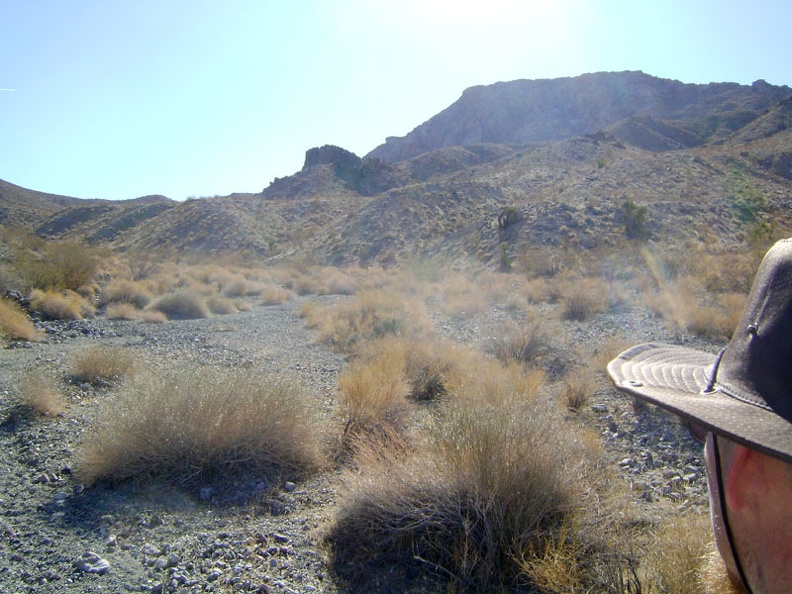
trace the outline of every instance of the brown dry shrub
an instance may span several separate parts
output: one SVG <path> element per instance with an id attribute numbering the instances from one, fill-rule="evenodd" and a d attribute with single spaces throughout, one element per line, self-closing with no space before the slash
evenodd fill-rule
<path id="1" fill-rule="evenodd" d="M 53 378 L 38 370 L 34 370 L 25 374 L 21 379 L 19 385 L 20 406 L 36 414 L 47 417 L 61 416 L 66 409 L 66 402 L 64 396 L 57 388 Z"/>
<path id="2" fill-rule="evenodd" d="M 261 290 L 260 297 L 261 303 L 264 305 L 274 305 L 281 304 L 294 299 L 296 295 L 292 292 L 286 289 L 272 285 L 268 285 Z"/>
<path id="3" fill-rule="evenodd" d="M 130 321 L 139 319 L 141 312 L 135 305 L 125 302 L 116 302 L 118 303 L 113 303 L 107 306 L 105 314 L 107 319 L 116 320 L 128 320 Z"/>
<path id="4" fill-rule="evenodd" d="M 42 339 L 42 334 L 37 330 L 29 317 L 26 313 L 20 306 L 13 302 L 5 299 L 0 299 L 0 337 L 13 340 L 37 341 Z"/>
<path id="5" fill-rule="evenodd" d="M 129 350 L 122 347 L 102 346 L 92 346 L 81 349 L 72 357 L 70 378 L 76 382 L 84 382 L 94 384 L 116 384 L 124 378 L 133 374 L 137 366 L 137 362 L 135 354 Z"/>
<path id="6" fill-rule="evenodd" d="M 239 309 L 235 301 L 231 298 L 218 295 L 211 295 L 206 298 L 206 304 L 212 314 L 225 315 L 238 313 Z"/>
<path id="7" fill-rule="evenodd" d="M 125 384 L 118 394 L 103 402 L 92 430 L 87 433 L 77 455 L 79 479 L 89 485 L 101 479 L 115 481 L 156 478 L 189 486 L 270 472 L 299 478 L 324 466 L 324 422 L 317 416 L 315 403 L 304 389 L 291 379 L 261 375 L 249 370 L 206 368 L 179 368 L 149 374 L 138 381 Z"/>
<path id="8" fill-rule="evenodd" d="M 656 542 L 649 551 L 644 561 L 643 571 L 647 574 L 647 582 L 653 585 L 656 592 L 665 592 L 677 594 L 703 594 L 709 591 L 705 586 L 702 576 L 707 560 L 707 554 L 712 550 L 712 529 L 709 514 L 702 513 L 674 516 L 668 518 L 654 535 Z"/>
<path id="9" fill-rule="evenodd" d="M 404 360 L 391 351 L 382 353 L 377 357 L 350 364 L 338 376 L 339 398 L 339 417 L 344 424 L 344 432 L 342 438 L 342 449 L 346 450 L 354 438 L 362 433 L 375 433 L 388 426 L 399 431 L 405 427 L 409 413 L 409 404 L 407 400 L 410 388 L 404 376 Z"/>
<path id="10" fill-rule="evenodd" d="M 153 296 L 149 288 L 150 283 L 121 279 L 112 281 L 105 287 L 102 296 L 102 301 L 104 304 L 123 303 L 129 303 L 134 305 L 137 309 L 141 309 L 147 306 L 151 301 Z"/>
<path id="11" fill-rule="evenodd" d="M 561 402 L 570 411 L 577 412 L 585 408 L 594 392 L 596 387 L 594 376 L 594 370 L 588 369 L 584 369 L 567 375 L 561 380 L 560 393 Z"/>
<path id="12" fill-rule="evenodd" d="M 587 591 L 606 591 L 609 584 L 602 584 L 601 573 L 582 560 L 599 555 L 603 546 L 602 532 L 593 530 L 596 523 L 606 530 L 607 496 L 597 466 L 601 461 L 543 399 L 508 398 L 487 404 L 489 396 L 472 394 L 465 398 L 448 398 L 426 424 L 425 433 L 410 447 L 391 447 L 374 440 L 369 450 L 359 448 L 356 469 L 345 476 L 347 489 L 325 540 L 330 547 L 331 565 L 360 589 L 373 588 L 372 576 L 381 577 L 395 571 L 401 579 L 413 571 L 449 582 L 449 591 L 500 591 L 521 585 L 537 585 L 539 581 L 526 560 L 534 557 L 550 543 L 566 539 L 573 543 L 574 560 Z"/>
<path id="13" fill-rule="evenodd" d="M 564 282 L 559 287 L 563 304 L 562 319 L 577 321 L 584 321 L 593 315 L 606 311 L 608 305 L 609 289 L 606 283 L 598 278 L 584 278 Z"/>
<path id="14" fill-rule="evenodd" d="M 95 317 L 95 309 L 92 305 L 76 292 L 67 290 L 59 291 L 49 291 L 33 290 L 30 296 L 30 306 L 31 310 L 39 313 L 46 318 L 73 321 Z"/>
<path id="15" fill-rule="evenodd" d="M 309 325 L 320 329 L 320 340 L 325 343 L 342 352 L 350 352 L 363 343 L 389 335 L 406 336 L 418 336 L 425 335 L 430 327 L 430 323 L 425 313 L 424 304 L 416 299 L 409 299 L 400 293 L 378 289 L 364 291 L 331 307 L 303 308 L 303 315 L 307 316 Z"/>
<path id="16" fill-rule="evenodd" d="M 146 310 L 139 312 L 139 320 L 146 323 L 164 323 L 168 321 L 167 316 L 163 313 L 159 311 L 149 310 Z"/>
<path id="17" fill-rule="evenodd" d="M 204 297 L 197 293 L 192 291 L 182 291 L 162 296 L 158 298 L 149 305 L 147 309 L 160 312 L 165 315 L 170 319 L 201 319 L 211 317 L 211 312 Z"/>
<path id="18" fill-rule="evenodd" d="M 554 355 L 557 351 L 550 333 L 546 328 L 544 323 L 536 317 L 530 317 L 523 325 L 517 328 L 500 328 L 489 340 L 485 349 L 503 363 L 518 362 L 529 366 L 536 365 Z"/>

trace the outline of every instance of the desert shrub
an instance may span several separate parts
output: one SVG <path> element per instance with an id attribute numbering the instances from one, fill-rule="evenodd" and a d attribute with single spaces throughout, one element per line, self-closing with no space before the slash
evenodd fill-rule
<path id="1" fill-rule="evenodd" d="M 95 308 L 79 294 L 71 290 L 55 291 L 44 291 L 36 289 L 31 292 L 30 299 L 30 310 L 37 312 L 46 318 L 64 320 L 80 320 L 93 317 L 95 313 Z"/>
<path id="2" fill-rule="evenodd" d="M 272 285 L 264 287 L 261 291 L 260 296 L 261 303 L 264 305 L 274 305 L 281 304 L 294 299 L 295 294 L 283 288 Z"/>
<path id="3" fill-rule="evenodd" d="M 152 302 L 147 309 L 160 312 L 165 315 L 170 319 L 199 319 L 206 318 L 211 316 L 211 312 L 204 298 L 196 292 L 188 291 L 182 291 L 161 296 Z"/>
<path id="4" fill-rule="evenodd" d="M 608 288 L 602 280 L 595 278 L 586 278 L 562 283 L 561 291 L 563 304 L 562 317 L 567 320 L 584 321 L 593 315 L 605 311 L 608 304 Z"/>
<path id="5" fill-rule="evenodd" d="M 490 338 L 485 348 L 489 352 L 504 364 L 515 361 L 527 365 L 536 365 L 555 354 L 557 350 L 554 346 L 550 335 L 540 320 L 533 318 L 529 318 L 524 325 L 518 328 L 503 328 Z"/>
<path id="6" fill-rule="evenodd" d="M 593 516 L 605 508 L 604 495 L 594 504 L 595 488 L 599 483 L 592 454 L 542 399 L 528 400 L 513 398 L 483 406 L 483 398 L 449 398 L 427 425 L 424 439 L 413 448 L 361 447 L 358 453 L 359 468 L 345 477 L 348 488 L 326 537 L 333 567 L 354 581 L 371 581 L 395 570 L 429 573 L 451 582 L 450 590 L 489 592 L 539 583 L 527 561 L 534 558 L 552 542 L 567 539 L 576 553 L 571 567 L 577 566 L 586 591 L 606 591 L 593 564 L 580 562 L 596 555 L 603 538 L 592 529 Z M 373 587 L 371 583 L 357 583 L 362 588 Z"/>
<path id="7" fill-rule="evenodd" d="M 114 384 L 135 372 L 136 358 L 133 352 L 121 347 L 96 346 L 83 348 L 72 357 L 70 378 L 74 381 L 95 384 Z"/>
<path id="8" fill-rule="evenodd" d="M 308 323 L 320 329 L 320 340 L 343 352 L 350 352 L 360 343 L 390 335 L 405 336 L 418 336 L 426 332 L 429 325 L 422 303 L 414 299 L 410 300 L 397 292 L 380 290 L 366 290 L 331 307 L 307 308 L 302 311 L 308 316 Z"/>
<path id="9" fill-rule="evenodd" d="M 123 303 L 128 303 L 132 304 L 139 309 L 146 307 L 151 301 L 153 297 L 149 289 L 147 284 L 139 281 L 122 279 L 111 281 L 104 289 L 102 295 L 102 304 Z"/>
<path id="10" fill-rule="evenodd" d="M 224 315 L 236 313 L 240 310 L 234 300 L 229 298 L 218 295 L 212 295 L 206 298 L 206 305 L 213 314 Z"/>
<path id="11" fill-rule="evenodd" d="M 643 572 L 647 574 L 646 581 L 659 592 L 678 594 L 692 594 L 710 592 L 704 586 L 702 575 L 706 561 L 707 553 L 711 550 L 712 540 L 712 529 L 709 514 L 689 514 L 668 518 L 654 535 L 656 543 L 650 550 L 644 562 Z"/>
<path id="12" fill-rule="evenodd" d="M 360 433 L 378 433 L 385 427 L 401 430 L 406 424 L 409 406 L 406 399 L 410 389 L 403 373 L 404 361 L 391 351 L 365 361 L 350 364 L 341 372 L 338 379 L 339 395 L 339 416 L 344 424 L 344 430 L 342 438 L 342 449 L 346 450 Z"/>
<path id="13" fill-rule="evenodd" d="M 146 310 L 139 312 L 138 317 L 139 320 L 146 323 L 164 323 L 168 321 L 167 316 L 160 311 L 150 310 Z"/>
<path id="14" fill-rule="evenodd" d="M 323 447 L 323 426 L 310 395 L 299 385 L 287 378 L 261 375 L 249 370 L 206 368 L 178 368 L 149 374 L 138 381 L 125 384 L 118 394 L 103 402 L 95 424 L 82 443 L 77 455 L 79 478 L 88 485 L 101 479 L 116 480 L 157 478 L 190 486 L 267 472 L 281 473 L 298 478 L 319 468 L 324 464 Z"/>
<path id="15" fill-rule="evenodd" d="M 107 306 L 105 313 L 107 319 L 124 320 L 134 320 L 138 319 L 141 312 L 135 305 L 125 302 L 116 302 L 118 303 L 113 303 Z"/>
<path id="16" fill-rule="evenodd" d="M 39 289 L 45 291 L 54 291 L 67 290 L 76 291 L 92 279 L 98 268 L 98 256 L 93 249 L 75 242 L 54 242 L 43 244 L 41 248 L 35 251 L 28 248 L 18 249 L 15 255 L 15 265 L 17 273 L 23 281 L 26 290 Z"/>
<path id="17" fill-rule="evenodd" d="M 0 337 L 12 340 L 36 341 L 41 339 L 42 335 L 35 327 L 32 321 L 26 313 L 20 306 L 13 302 L 5 299 L 0 299 Z"/>
<path id="18" fill-rule="evenodd" d="M 576 412 L 582 410 L 588 403 L 595 390 L 595 385 L 594 376 L 592 370 L 585 370 L 580 372 L 569 374 L 561 380 L 560 395 L 561 400 L 564 406 L 571 411 Z"/>
<path id="19" fill-rule="evenodd" d="M 19 390 L 20 404 L 23 408 L 41 416 L 50 417 L 60 416 L 66 410 L 66 402 L 62 394 L 57 388 L 53 378 L 38 370 L 32 370 L 25 374 L 19 382 Z"/>
<path id="20" fill-rule="evenodd" d="M 623 201 L 618 217 L 624 228 L 625 233 L 628 239 L 643 240 L 649 237 L 646 218 L 647 214 L 647 207 L 638 205 L 630 199 Z"/>
<path id="21" fill-rule="evenodd" d="M 222 279 L 219 283 L 221 295 L 228 298 L 236 297 L 240 297 L 258 294 L 262 290 L 260 285 L 252 282 L 241 275 L 234 275 L 230 277 Z"/>

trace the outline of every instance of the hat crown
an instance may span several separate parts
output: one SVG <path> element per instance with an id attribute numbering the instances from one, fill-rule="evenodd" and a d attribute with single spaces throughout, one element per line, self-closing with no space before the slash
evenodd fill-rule
<path id="1" fill-rule="evenodd" d="M 716 387 L 736 398 L 773 411 L 792 423 L 792 240 L 783 240 L 776 243 L 767 253 L 760 266 L 753 283 L 743 315 L 722 358 L 716 377 Z"/>

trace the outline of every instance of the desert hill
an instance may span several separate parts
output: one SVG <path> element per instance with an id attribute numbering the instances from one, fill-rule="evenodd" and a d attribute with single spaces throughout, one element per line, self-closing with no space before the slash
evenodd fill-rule
<path id="1" fill-rule="evenodd" d="M 242 254 L 261 259 L 297 257 L 333 264 L 393 264 L 419 253 L 442 253 L 453 259 L 471 256 L 493 265 L 538 245 L 565 245 L 589 248 L 615 243 L 625 237 L 625 216 L 639 216 L 641 238 L 662 240 L 687 239 L 737 241 L 757 232 L 792 230 L 792 89 L 759 81 L 751 85 L 728 83 L 693 85 L 657 78 L 638 72 L 590 74 L 572 78 L 500 83 L 468 89 L 457 102 L 403 138 L 391 138 L 363 158 L 333 145 L 308 149 L 303 169 L 271 184 L 261 192 L 175 202 L 158 196 L 120 202 L 52 196 L 0 182 L 0 224 L 24 227 L 44 237 L 78 239 L 119 249 Z"/>

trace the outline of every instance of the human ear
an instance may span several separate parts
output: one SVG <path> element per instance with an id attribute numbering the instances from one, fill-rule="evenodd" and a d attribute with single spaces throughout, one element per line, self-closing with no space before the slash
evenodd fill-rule
<path id="1" fill-rule="evenodd" d="M 760 496 L 765 492 L 767 487 L 765 477 L 762 455 L 756 451 L 741 445 L 735 444 L 732 457 L 724 481 L 725 498 L 727 507 L 730 511 L 741 512 L 754 505 L 758 502 Z"/>

